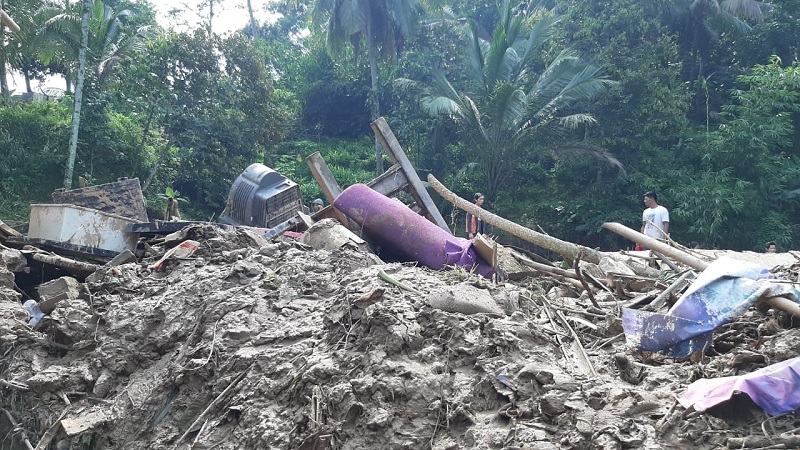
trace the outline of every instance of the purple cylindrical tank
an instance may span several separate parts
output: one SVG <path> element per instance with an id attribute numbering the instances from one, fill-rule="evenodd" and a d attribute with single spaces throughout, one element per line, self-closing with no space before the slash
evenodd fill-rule
<path id="1" fill-rule="evenodd" d="M 378 240 L 381 245 L 390 249 L 396 254 L 410 261 L 417 261 L 423 265 L 436 270 L 442 270 L 449 266 L 457 265 L 476 272 L 487 278 L 491 278 L 494 273 L 492 266 L 477 255 L 469 240 L 452 235 L 413 211 L 401 202 L 395 201 L 375 191 L 363 184 L 355 184 L 344 190 L 334 201 L 334 207 L 361 226 L 372 239 Z"/>

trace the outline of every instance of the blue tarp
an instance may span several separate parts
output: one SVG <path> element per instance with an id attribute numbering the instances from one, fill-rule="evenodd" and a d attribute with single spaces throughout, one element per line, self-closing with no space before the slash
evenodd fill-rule
<path id="1" fill-rule="evenodd" d="M 664 314 L 627 308 L 623 308 L 623 326 L 628 344 L 641 350 L 661 352 L 676 357 L 684 357 L 711 344 L 712 331 L 744 312 L 762 297 L 782 296 L 797 301 L 799 292 L 792 284 L 776 283 L 772 274 L 765 268 L 757 264 L 723 257 L 710 264 L 668 312 Z"/>

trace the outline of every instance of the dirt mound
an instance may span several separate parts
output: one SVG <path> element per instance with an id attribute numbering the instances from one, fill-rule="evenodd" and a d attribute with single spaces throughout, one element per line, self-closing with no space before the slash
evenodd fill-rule
<path id="1" fill-rule="evenodd" d="M 562 297 L 559 283 L 547 277 L 497 285 L 462 270 L 439 272 L 403 264 L 384 264 L 361 249 L 318 250 L 288 239 L 264 244 L 246 233 L 201 227 L 189 229 L 186 237 L 202 244 L 190 259 L 171 261 L 163 271 L 151 271 L 147 262 L 127 264 L 106 271 L 99 281 L 86 284 L 79 298 L 66 300 L 33 331 L 15 290 L 0 286 L 0 408 L 0 430 L 12 449 L 23 448 L 25 438 L 40 449 L 245 449 L 464 449 L 597 449 L 697 447 L 720 448 L 733 438 L 742 446 L 758 416 L 743 419 L 684 413 L 674 399 L 691 381 L 704 376 L 731 375 L 798 355 L 798 330 L 785 329 L 781 319 L 753 311 L 718 331 L 714 345 L 728 352 L 694 363 L 627 352 L 620 335 L 619 306 L 613 297 L 598 298 L 607 310 L 594 310 L 586 298 Z M 420 292 L 405 291 L 377 276 L 382 269 L 387 276 Z M 793 418 L 778 418 L 770 426 L 794 428 Z M 464 299 L 482 306 L 479 310 L 464 309 Z"/>

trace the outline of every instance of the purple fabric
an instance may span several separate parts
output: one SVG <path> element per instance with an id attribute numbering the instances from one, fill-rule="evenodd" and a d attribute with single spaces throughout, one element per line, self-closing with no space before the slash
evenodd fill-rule
<path id="1" fill-rule="evenodd" d="M 495 273 L 491 266 L 478 256 L 469 240 L 453 236 L 418 214 L 406 206 L 383 195 L 362 184 L 355 184 L 346 189 L 334 200 L 334 207 L 361 226 L 373 238 L 379 240 L 381 244 L 401 255 L 409 261 L 417 261 L 427 267 L 437 270 L 442 270 L 449 266 L 457 265 L 472 271 L 474 267 L 476 272 L 489 279 Z"/>
<path id="2" fill-rule="evenodd" d="M 772 415 L 776 415 L 800 409 L 800 356 L 761 369 L 745 375 L 710 379 L 700 379 L 691 384 L 685 393 L 678 400 L 686 408 L 693 406 L 695 410 L 702 411 L 726 401 L 737 391 L 747 394 L 751 399 L 768 413 Z"/>

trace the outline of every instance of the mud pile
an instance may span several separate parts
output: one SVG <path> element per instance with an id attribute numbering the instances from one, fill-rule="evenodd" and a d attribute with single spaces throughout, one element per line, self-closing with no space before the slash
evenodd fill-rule
<path id="1" fill-rule="evenodd" d="M 246 233 L 199 227 L 189 229 L 187 238 L 199 241 L 202 247 L 188 260 L 170 260 L 164 271 L 152 271 L 147 262 L 119 265 L 83 285 L 81 298 L 65 301 L 33 331 L 15 290 L 0 287 L 0 428 L 3 449 L 25 449 L 25 439 L 38 449 L 486 449 L 748 448 L 791 443 L 774 437 L 799 426 L 791 415 L 770 419 L 751 405 L 728 406 L 713 414 L 687 412 L 674 400 L 694 379 L 743 373 L 800 354 L 799 333 L 782 315 L 752 311 L 715 332 L 717 355 L 693 362 L 631 352 L 625 346 L 620 320 L 620 302 L 609 293 L 599 297 L 600 310 L 556 280 L 544 277 L 494 284 L 462 270 L 439 272 L 404 264 L 386 264 L 354 245 L 320 251 L 287 238 L 264 245 Z M 402 289 L 378 276 L 380 271 L 413 290 Z"/>

